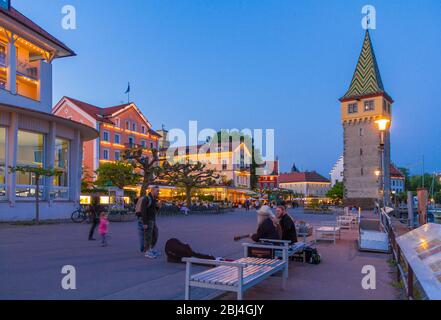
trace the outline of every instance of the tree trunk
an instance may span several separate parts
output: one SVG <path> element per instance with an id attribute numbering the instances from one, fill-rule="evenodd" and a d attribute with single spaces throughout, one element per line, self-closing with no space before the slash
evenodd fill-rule
<path id="1" fill-rule="evenodd" d="M 147 195 L 146 194 L 146 193 L 148 189 L 150 182 L 149 176 L 148 175 L 144 175 L 142 184 L 141 189 L 141 196 Z"/>
<path id="2" fill-rule="evenodd" d="M 39 212 L 39 176 L 36 176 L 36 224 L 38 225 L 40 223 Z"/>
<path id="3" fill-rule="evenodd" d="M 192 188 L 188 186 L 186 188 L 186 199 L 187 207 L 190 207 L 192 203 L 191 198 L 191 194 Z"/>

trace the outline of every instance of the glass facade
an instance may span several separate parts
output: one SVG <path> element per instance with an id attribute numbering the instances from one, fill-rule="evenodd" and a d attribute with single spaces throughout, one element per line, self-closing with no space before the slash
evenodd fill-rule
<path id="1" fill-rule="evenodd" d="M 61 175 L 54 176 L 53 183 L 53 191 L 51 197 L 56 200 L 62 199 L 67 201 L 69 198 L 69 154 L 70 150 L 69 145 L 69 141 L 61 138 L 57 138 L 55 144 L 55 152 L 54 165 L 55 169 L 62 172 Z"/>
<path id="2" fill-rule="evenodd" d="M 17 166 L 27 166 L 39 168 L 42 168 L 44 163 L 44 135 L 42 134 L 19 130 L 17 138 Z M 34 198 L 36 190 L 36 182 L 35 175 L 31 173 L 26 173 L 16 172 L 16 197 L 21 198 Z M 42 178 L 40 178 L 40 195 L 42 198 L 44 187 Z"/>
<path id="3" fill-rule="evenodd" d="M 2 199 L 6 198 L 6 128 L 2 127 L 0 127 L 0 199 Z"/>

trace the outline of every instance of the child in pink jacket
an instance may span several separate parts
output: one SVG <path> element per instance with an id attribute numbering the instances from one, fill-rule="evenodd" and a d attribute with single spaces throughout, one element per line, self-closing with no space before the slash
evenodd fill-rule
<path id="1" fill-rule="evenodd" d="M 109 223 L 108 218 L 105 212 L 103 212 L 100 214 L 99 233 L 100 234 L 102 239 L 101 246 L 103 247 L 107 246 L 107 241 L 106 236 L 108 232 L 108 227 Z"/>

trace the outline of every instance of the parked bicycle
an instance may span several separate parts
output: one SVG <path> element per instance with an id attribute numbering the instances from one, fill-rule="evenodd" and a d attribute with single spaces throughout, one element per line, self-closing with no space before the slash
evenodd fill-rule
<path id="1" fill-rule="evenodd" d="M 84 207 L 82 206 L 81 206 L 71 214 L 71 220 L 75 223 L 81 223 L 87 220 L 88 216 L 86 211 Z"/>

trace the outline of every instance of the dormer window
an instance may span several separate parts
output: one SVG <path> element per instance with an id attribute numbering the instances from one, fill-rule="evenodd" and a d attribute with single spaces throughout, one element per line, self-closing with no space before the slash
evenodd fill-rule
<path id="1" fill-rule="evenodd" d="M 364 102 L 364 111 L 371 111 L 375 110 L 375 101 L 373 100 L 369 100 Z"/>
<path id="2" fill-rule="evenodd" d="M 356 103 L 352 103 L 348 104 L 348 114 L 358 113 L 358 104 Z"/>

